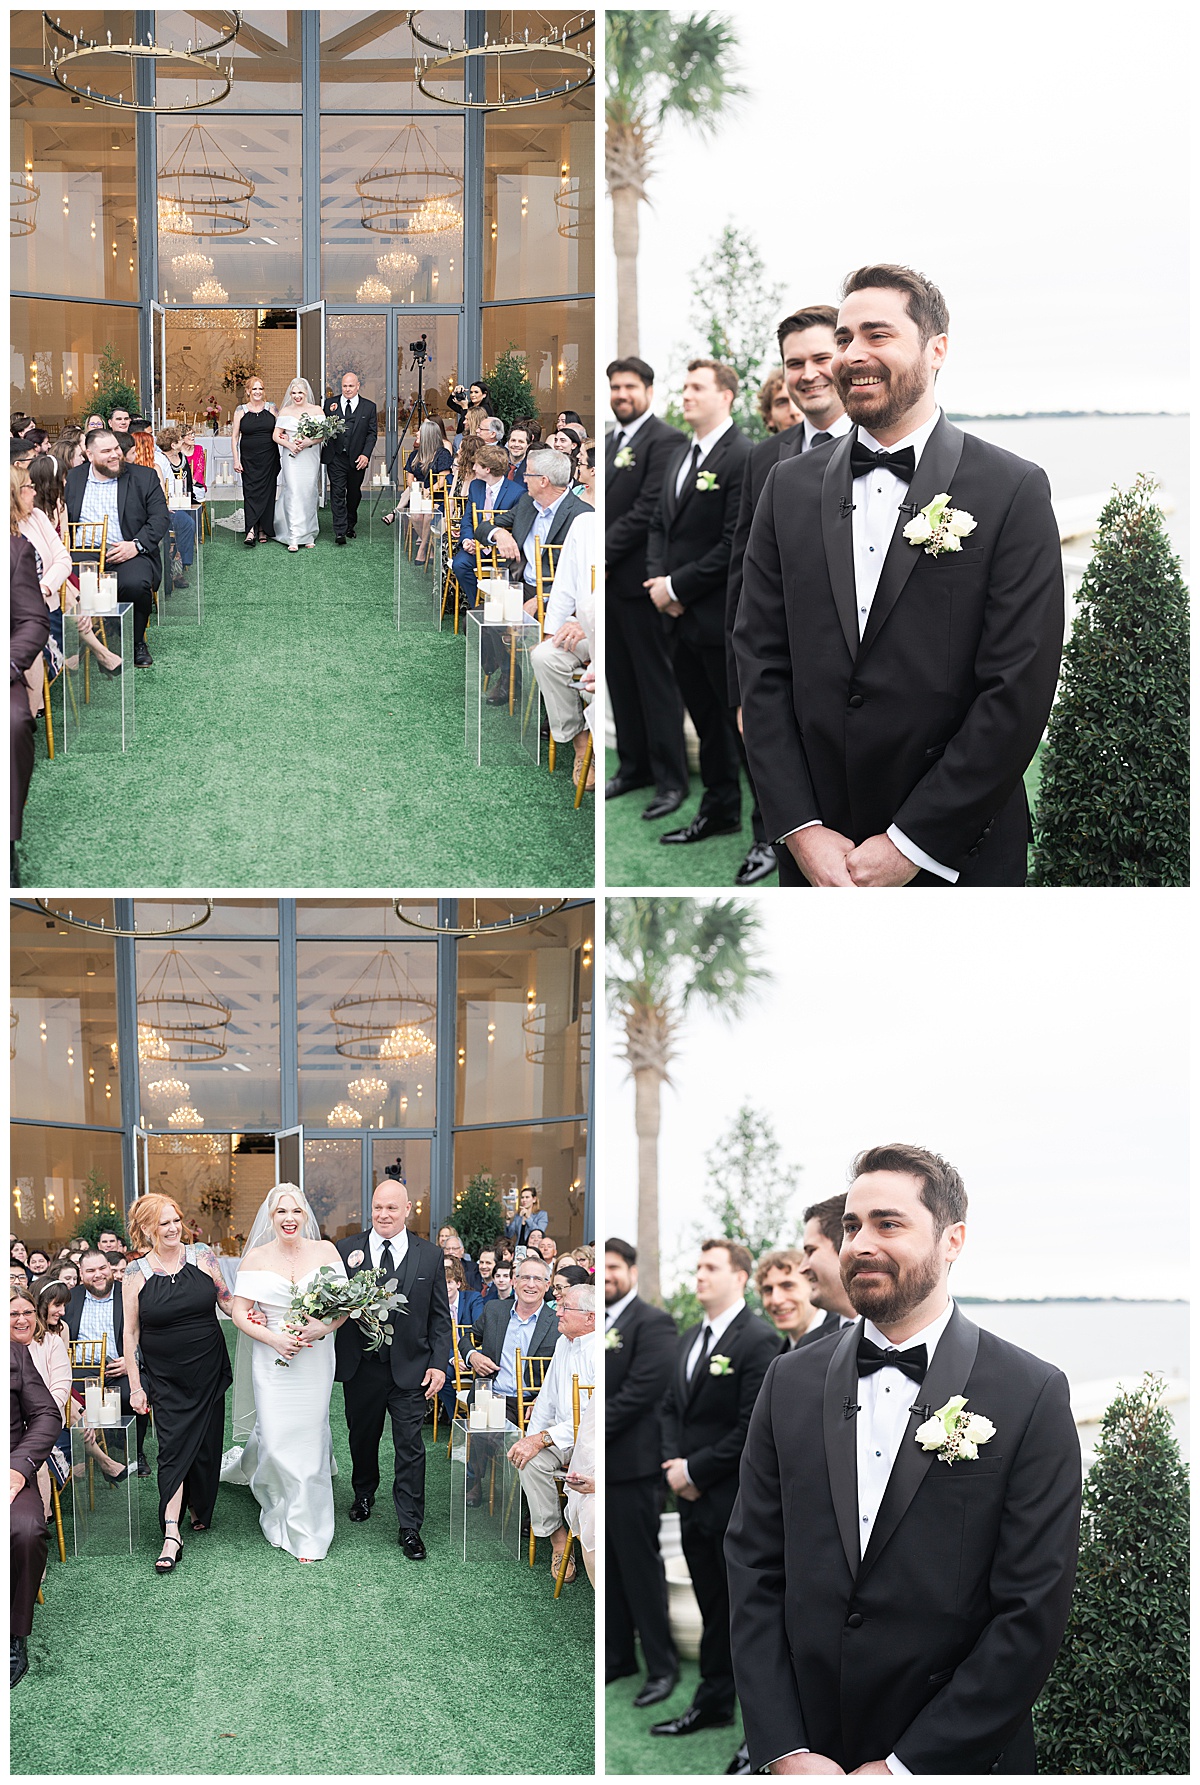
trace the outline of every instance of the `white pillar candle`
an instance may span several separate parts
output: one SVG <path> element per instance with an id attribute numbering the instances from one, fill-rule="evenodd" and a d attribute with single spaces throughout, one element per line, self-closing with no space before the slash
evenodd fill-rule
<path id="1" fill-rule="evenodd" d="M 79 576 L 80 599 L 82 604 L 86 604 L 89 600 L 94 601 L 98 593 L 98 568 L 94 565 L 85 565 L 80 567 Z"/>
<path id="2" fill-rule="evenodd" d="M 488 1412 L 485 1406 L 477 1404 L 471 1406 L 469 1414 L 469 1430 L 487 1429 L 489 1424 Z"/>
<path id="3" fill-rule="evenodd" d="M 99 596 L 101 610 L 105 612 L 113 611 L 117 608 L 118 596 L 118 581 L 116 573 L 106 573 L 99 580 Z"/>
<path id="4" fill-rule="evenodd" d="M 121 1398 L 118 1390 L 106 1390 L 103 1397 L 104 1407 L 103 1423 L 109 1425 L 115 1425 L 120 1423 L 121 1415 Z"/>
<path id="5" fill-rule="evenodd" d="M 95 1425 L 103 1422 L 103 1400 L 101 1388 L 98 1382 L 87 1382 L 85 1386 L 85 1419 L 88 1425 Z"/>
<path id="6" fill-rule="evenodd" d="M 490 1428 L 503 1430 L 506 1424 L 506 1405 L 503 1397 L 493 1396 L 489 1412 Z"/>

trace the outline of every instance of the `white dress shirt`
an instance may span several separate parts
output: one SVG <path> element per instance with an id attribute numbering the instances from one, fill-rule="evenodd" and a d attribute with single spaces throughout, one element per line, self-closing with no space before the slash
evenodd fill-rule
<path id="1" fill-rule="evenodd" d="M 622 424 L 618 420 L 614 429 L 614 435 L 619 437 L 616 443 L 616 451 L 620 451 L 631 442 L 636 433 L 649 418 L 652 412 L 649 408 L 627 423 Z"/>
<path id="2" fill-rule="evenodd" d="M 398 1268 L 407 1254 L 409 1239 L 406 1227 L 387 1241 L 372 1228 L 369 1237 L 369 1250 L 372 1267 L 377 1270 L 381 1268 L 382 1251 L 385 1244 L 390 1244 L 394 1268 Z"/>
<path id="3" fill-rule="evenodd" d="M 592 1332 L 575 1339 L 559 1337 L 527 1430 L 530 1436 L 546 1430 L 555 1448 L 565 1457 L 569 1455 L 574 1442 L 572 1375 L 577 1376 L 581 1386 L 594 1384 L 596 1377 L 596 1334 Z"/>
<path id="4" fill-rule="evenodd" d="M 343 395 L 339 400 L 339 406 L 342 410 L 343 414 L 347 419 L 353 416 L 356 410 L 358 401 L 359 400 L 357 396 L 348 399 Z"/>
<path id="5" fill-rule="evenodd" d="M 605 1332 L 609 1331 L 625 1310 L 633 1301 L 636 1297 L 638 1292 L 636 1286 L 624 1296 L 614 1303 L 606 1307 L 605 1314 Z"/>
<path id="6" fill-rule="evenodd" d="M 826 429 L 817 428 L 806 416 L 803 422 L 804 431 L 803 452 L 811 451 L 813 438 L 817 433 L 825 433 L 836 439 L 849 432 L 852 425 L 849 415 L 845 411 Z"/>
<path id="7" fill-rule="evenodd" d="M 593 571 L 596 559 L 597 516 L 582 512 L 573 521 L 562 550 L 544 615 L 543 635 L 549 639 L 566 620 L 578 615 L 586 630 L 593 603 Z"/>
<path id="8" fill-rule="evenodd" d="M 700 1332 L 689 1353 L 686 1366 L 686 1377 L 690 1383 L 703 1347 L 705 1326 L 711 1328 L 713 1336 L 708 1349 L 709 1359 L 719 1354 L 719 1343 L 725 1332 L 746 1306 L 744 1298 L 739 1297 L 726 1311 L 714 1317 L 706 1317 Z"/>

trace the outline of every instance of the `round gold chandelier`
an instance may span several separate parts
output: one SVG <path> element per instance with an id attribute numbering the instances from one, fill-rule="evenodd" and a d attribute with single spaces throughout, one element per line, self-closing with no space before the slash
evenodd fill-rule
<path id="1" fill-rule="evenodd" d="M 370 1062 L 404 1057 L 389 1048 L 402 1046 L 395 1038 L 409 1031 L 429 1042 L 421 1025 L 434 1019 L 435 1011 L 432 1001 L 416 993 L 407 972 L 387 945 L 374 955 L 345 996 L 333 1004 L 329 1011 L 335 1027 L 337 1053 L 345 1058 Z"/>
<path id="2" fill-rule="evenodd" d="M 160 232 L 198 237 L 223 237 L 247 232 L 249 225 L 249 203 L 256 189 L 254 182 L 240 172 L 199 122 L 191 125 L 158 173 L 158 208 Z"/>
<path id="3" fill-rule="evenodd" d="M 10 239 L 31 235 L 36 229 L 36 211 L 41 192 L 33 182 L 32 171 L 26 170 L 24 174 L 10 173 Z"/>
<path id="4" fill-rule="evenodd" d="M 415 120 L 408 120 L 390 142 L 367 174 L 355 184 L 362 208 L 361 226 L 380 234 L 436 233 L 462 227 L 462 210 L 457 203 L 463 192 L 463 176 L 454 172 L 439 153 L 427 130 Z"/>
<path id="5" fill-rule="evenodd" d="M 480 904 L 494 900 L 481 901 L 478 897 L 458 900 L 461 915 L 463 906 L 469 905 L 471 909 L 471 921 L 467 923 L 443 924 L 439 922 L 427 923 L 407 914 L 400 899 L 393 900 L 393 909 L 400 920 L 414 928 L 430 934 L 464 939 L 485 935 L 504 935 L 516 929 L 540 923 L 563 909 L 568 902 L 567 897 L 536 901 L 526 913 L 511 909 L 509 917 L 499 919 L 481 919 L 479 913 Z"/>
<path id="6" fill-rule="evenodd" d="M 237 39 L 243 21 L 241 12 L 229 11 L 214 15 L 230 22 L 227 28 L 215 27 L 216 35 L 206 42 L 188 39 L 184 45 L 159 41 L 154 30 L 147 30 L 144 41 L 113 42 L 110 30 L 103 40 L 88 37 L 63 24 L 61 15 L 42 14 L 45 30 L 57 40 L 51 45 L 50 66 L 55 83 L 78 98 L 115 109 L 139 113 L 166 114 L 196 111 L 219 103 L 231 91 L 234 73 L 232 60 L 222 63 L 220 52 Z M 138 66 L 155 68 L 157 78 L 195 83 L 194 96 L 171 103 L 156 97 L 146 102 L 137 97 Z M 207 97 L 200 92 L 201 84 L 208 85 Z"/>
<path id="7" fill-rule="evenodd" d="M 417 88 L 429 99 L 462 110 L 493 111 L 526 107 L 565 97 L 593 83 L 595 66 L 592 40 L 594 13 L 534 13 L 535 27 L 526 27 L 522 37 L 491 40 L 486 32 L 480 46 L 451 41 L 428 26 L 423 9 L 408 12 L 407 20 L 414 39 L 437 53 L 417 59 Z M 481 97 L 470 97 L 472 88 L 482 89 Z"/>
<path id="8" fill-rule="evenodd" d="M 137 1002 L 139 1024 L 148 1026 L 159 1044 L 165 1043 L 168 1051 L 151 1056 L 176 1062 L 192 1062 L 222 1058 L 227 1051 L 227 1029 L 233 1012 L 210 989 L 195 967 L 174 947 L 170 948 L 151 976 Z"/>

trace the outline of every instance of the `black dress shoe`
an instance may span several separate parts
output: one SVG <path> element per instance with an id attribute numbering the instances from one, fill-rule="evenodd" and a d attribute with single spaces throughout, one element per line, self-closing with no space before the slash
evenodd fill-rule
<path id="1" fill-rule="evenodd" d="M 699 1709 L 693 1705 L 676 1717 L 650 1726 L 649 1734 L 659 1736 L 684 1736 L 705 1728 L 731 1726 L 734 1720 L 732 1714 L 722 1716 L 714 1712 Z"/>
<path id="2" fill-rule="evenodd" d="M 10 1689 L 16 1685 L 28 1671 L 29 1667 L 26 1649 L 26 1640 L 22 1635 L 10 1638 Z"/>
<path id="3" fill-rule="evenodd" d="M 750 849 L 735 876 L 735 884 L 742 886 L 752 885 L 767 878 L 777 871 L 778 863 L 774 850 L 767 844 L 754 843 Z"/>
<path id="4" fill-rule="evenodd" d="M 634 1697 L 633 1704 L 635 1708 L 645 1708 L 661 1702 L 668 1698 L 675 1689 L 678 1682 L 678 1671 L 666 1676 L 649 1676 L 640 1692 Z"/>
<path id="5" fill-rule="evenodd" d="M 148 667 L 153 665 L 153 659 L 147 647 L 143 644 L 135 647 L 133 658 L 134 665 L 138 667 Z"/>
<path id="6" fill-rule="evenodd" d="M 650 821 L 668 816 L 680 807 L 685 797 L 684 790 L 669 790 L 657 794 L 640 816 L 645 820 Z"/>
<path id="7" fill-rule="evenodd" d="M 335 536 L 334 542 L 336 546 L 344 546 L 346 543 L 346 536 L 336 535 Z"/>
<path id="8" fill-rule="evenodd" d="M 606 1686 L 626 1677 L 635 1677 L 639 1671 L 636 1665 L 631 1665 L 627 1667 L 606 1669 L 605 1682 Z"/>
<path id="9" fill-rule="evenodd" d="M 144 1455 L 139 1455 L 137 1459 L 137 1473 L 139 1477 L 148 1477 L 150 1474 L 150 1464 Z"/>
<path id="10" fill-rule="evenodd" d="M 372 1502 L 368 1496 L 357 1496 L 353 1501 L 348 1514 L 351 1521 L 356 1522 L 364 1522 L 371 1516 Z"/>
<path id="11" fill-rule="evenodd" d="M 748 1774 L 752 1771 L 749 1760 L 748 1744 L 744 1739 L 733 1758 L 725 1770 L 727 1774 Z"/>
<path id="12" fill-rule="evenodd" d="M 737 833 L 740 829 L 740 822 L 734 821 L 720 822 L 698 815 L 686 827 L 665 833 L 659 837 L 660 844 L 691 844 L 716 836 Z"/>
<path id="13" fill-rule="evenodd" d="M 356 530 L 352 527 L 348 527 L 346 535 L 347 539 L 351 540 L 356 538 Z"/>
<path id="14" fill-rule="evenodd" d="M 486 704 L 494 706 L 507 705 L 509 698 L 509 689 L 507 684 L 489 690 L 485 697 Z"/>
<path id="15" fill-rule="evenodd" d="M 399 1544 L 407 1558 L 416 1561 L 426 1559 L 426 1550 L 418 1530 L 406 1530 L 402 1529 L 399 1533 Z"/>
<path id="16" fill-rule="evenodd" d="M 618 774 L 610 779 L 606 784 L 605 791 L 605 799 L 616 798 L 631 791 L 653 785 L 649 779 L 641 778 L 626 778 Z"/>

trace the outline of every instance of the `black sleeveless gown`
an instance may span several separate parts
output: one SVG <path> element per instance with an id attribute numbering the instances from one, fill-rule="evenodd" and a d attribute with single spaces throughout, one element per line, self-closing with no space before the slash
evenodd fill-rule
<path id="1" fill-rule="evenodd" d="M 244 411 L 240 422 L 239 454 L 243 468 L 242 479 L 245 519 L 244 532 L 264 533 L 273 539 L 277 487 L 280 471 L 280 451 L 272 436 L 278 424 L 276 416 L 267 408 L 260 412 Z"/>
<path id="2" fill-rule="evenodd" d="M 159 1524 L 165 1528 L 165 1508 L 182 1483 L 185 1506 L 190 1506 L 196 1523 L 210 1525 L 217 1495 L 224 1435 L 225 1397 L 233 1376 L 223 1334 L 216 1313 L 217 1287 L 208 1272 L 187 1261 L 175 1277 L 155 1273 L 147 1278 L 138 1296 L 143 1385 L 153 1411 L 158 1447 Z"/>

